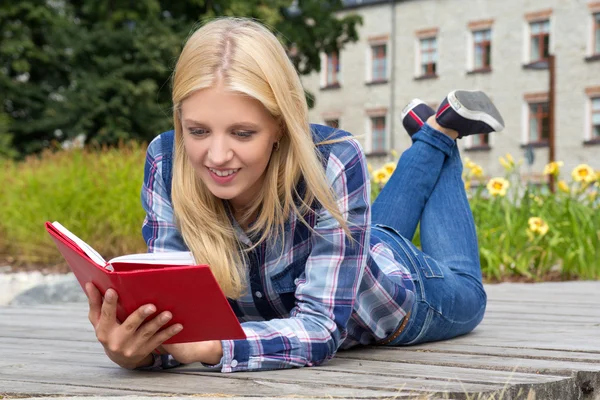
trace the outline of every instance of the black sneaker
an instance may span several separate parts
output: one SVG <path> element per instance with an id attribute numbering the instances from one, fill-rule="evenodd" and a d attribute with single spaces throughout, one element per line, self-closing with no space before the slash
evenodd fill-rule
<path id="1" fill-rule="evenodd" d="M 402 112 L 402 123 L 411 138 L 416 132 L 418 132 L 429 117 L 435 114 L 435 111 L 421 100 L 419 99 L 412 99 Z"/>
<path id="2" fill-rule="evenodd" d="M 499 132 L 504 129 L 504 122 L 502 117 L 497 109 L 489 98 L 484 92 L 478 91 L 457 90 L 448 94 L 439 107 L 436 116 L 436 121 L 443 127 L 457 131 L 460 138 L 466 136 L 476 134 L 489 133 L 494 131 Z"/>

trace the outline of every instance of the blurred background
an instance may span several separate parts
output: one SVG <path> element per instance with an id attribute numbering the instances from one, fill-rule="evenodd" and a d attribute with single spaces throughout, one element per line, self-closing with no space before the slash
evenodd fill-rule
<path id="1" fill-rule="evenodd" d="M 306 89 L 312 122 L 335 126 L 357 135 L 367 154 L 372 177 L 373 199 L 385 184 L 403 150 L 411 144 L 402 126 L 401 111 L 412 98 L 420 98 L 435 109 L 449 91 L 460 88 L 484 90 L 496 104 L 507 124 L 503 133 L 471 136 L 458 142 L 465 162 L 464 182 L 477 221 L 483 271 L 488 280 L 596 278 L 600 276 L 600 219 L 598 193 L 600 142 L 600 1 L 583 0 L 336 0 L 196 0 L 176 1 L 26 0 L 0 3 L 0 264 L 7 271 L 25 270 L 68 271 L 42 226 L 46 220 L 57 220 L 98 250 L 106 258 L 146 250 L 140 232 L 144 214 L 139 201 L 146 144 L 171 126 L 170 75 L 186 37 L 205 20 L 218 16 L 248 16 L 262 21 L 277 34 L 299 72 Z"/>

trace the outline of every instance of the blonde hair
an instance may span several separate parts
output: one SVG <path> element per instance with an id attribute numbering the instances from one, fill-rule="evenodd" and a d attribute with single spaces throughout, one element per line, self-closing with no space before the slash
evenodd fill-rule
<path id="1" fill-rule="evenodd" d="M 308 109 L 303 88 L 297 73 L 278 40 L 267 28 L 251 20 L 239 18 L 221 18 L 207 23 L 190 36 L 181 53 L 174 71 L 172 97 L 174 108 L 175 135 L 172 198 L 176 222 L 185 242 L 198 263 L 208 264 L 226 296 L 230 298 L 239 298 L 246 290 L 245 257 L 240 256 L 271 237 L 283 234 L 283 227 L 291 212 L 295 213 L 301 222 L 310 227 L 305 218 L 315 200 L 339 222 L 347 236 L 351 238 L 349 229 L 338 207 L 336 198 L 327 181 L 323 165 L 316 152 L 308 120 Z M 250 248 L 244 249 L 237 237 L 222 200 L 213 195 L 197 176 L 185 152 L 180 112 L 181 103 L 194 92 L 212 87 L 219 84 L 229 90 L 245 94 L 259 101 L 279 123 L 282 134 L 279 151 L 273 151 L 267 167 L 263 190 L 242 216 L 242 221 L 247 221 L 254 212 L 259 211 L 258 217 L 249 231 L 249 235 L 262 233 L 259 240 Z M 307 185 L 303 198 L 299 199 L 296 187 L 302 177 Z M 295 201 L 301 200 L 299 207 Z"/>

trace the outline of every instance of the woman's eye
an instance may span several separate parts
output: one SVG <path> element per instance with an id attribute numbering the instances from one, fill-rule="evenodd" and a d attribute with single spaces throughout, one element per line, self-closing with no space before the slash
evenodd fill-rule
<path id="1" fill-rule="evenodd" d="M 255 132 L 251 131 L 234 131 L 233 133 L 237 136 L 241 137 L 242 138 L 247 138 L 251 136 Z"/>
<path id="2" fill-rule="evenodd" d="M 194 129 L 189 129 L 190 134 L 198 136 L 204 135 L 207 131 L 205 129 L 201 129 L 193 128 Z"/>

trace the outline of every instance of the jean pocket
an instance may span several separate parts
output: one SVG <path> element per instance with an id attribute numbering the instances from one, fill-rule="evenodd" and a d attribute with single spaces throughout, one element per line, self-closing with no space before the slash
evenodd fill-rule
<path id="1" fill-rule="evenodd" d="M 377 227 L 387 230 L 395 234 L 396 240 L 400 247 L 413 263 L 414 266 L 418 268 L 422 275 L 426 278 L 443 278 L 444 276 L 440 264 L 435 260 L 417 248 L 412 241 L 399 234 L 398 231 L 391 227 L 380 224 L 376 224 Z"/>

